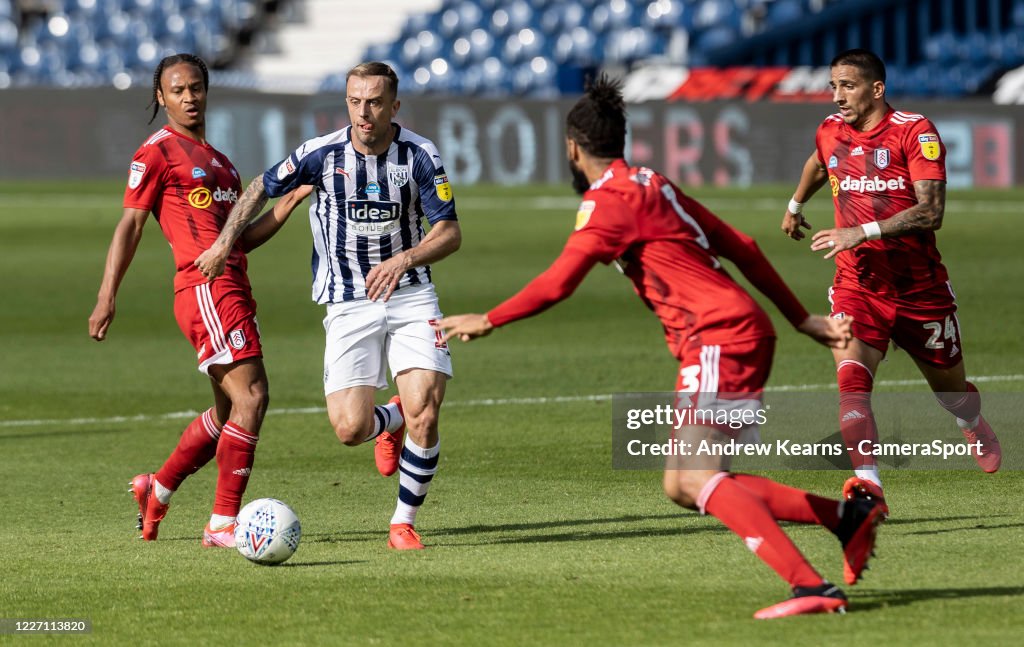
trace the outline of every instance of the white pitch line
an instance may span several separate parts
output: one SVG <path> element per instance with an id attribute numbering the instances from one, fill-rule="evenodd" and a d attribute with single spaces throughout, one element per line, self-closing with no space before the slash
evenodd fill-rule
<path id="1" fill-rule="evenodd" d="M 161 414 L 142 414 L 131 416 L 125 416 L 55 419 L 33 419 L 0 421 L 0 428 L 52 426 L 77 426 L 82 425 L 135 423 L 194 418 L 199 415 L 199 411 L 181 411 Z M 444 402 L 444 407 L 543 405 L 564 403 L 587 402 L 601 402 L 613 400 L 614 394 L 596 394 L 590 395 L 511 398 L 491 398 Z M 766 388 L 766 392 L 794 392 L 832 390 L 836 389 L 836 383 L 781 385 Z M 270 409 L 266 415 L 288 415 L 321 414 L 326 412 L 326 407 L 301 407 L 293 408 Z M 1024 382 L 1024 374 L 1011 375 L 977 376 L 968 378 L 973 382 L 979 383 L 998 382 Z M 914 386 L 928 384 L 922 379 L 906 379 L 904 380 L 884 380 L 877 383 L 878 386 Z"/>

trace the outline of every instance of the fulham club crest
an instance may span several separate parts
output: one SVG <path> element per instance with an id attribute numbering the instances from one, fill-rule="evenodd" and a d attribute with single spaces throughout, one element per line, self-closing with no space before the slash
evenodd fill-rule
<path id="1" fill-rule="evenodd" d="M 231 346 L 237 350 L 241 350 L 244 346 L 246 341 L 243 330 L 239 329 L 235 329 L 230 332 L 229 337 L 229 342 Z"/>
<path id="2" fill-rule="evenodd" d="M 890 163 L 890 151 L 886 148 L 879 148 L 874 151 L 874 162 L 877 169 L 881 170 L 887 168 Z"/>

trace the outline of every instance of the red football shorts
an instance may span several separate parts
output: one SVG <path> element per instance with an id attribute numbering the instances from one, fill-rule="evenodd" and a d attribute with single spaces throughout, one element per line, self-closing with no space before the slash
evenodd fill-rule
<path id="1" fill-rule="evenodd" d="M 208 374 L 210 366 L 215 364 L 226 365 L 243 359 L 263 356 L 258 326 L 255 319 L 256 305 L 248 288 L 229 281 L 216 280 L 211 283 L 205 283 L 183 289 L 175 294 L 174 313 L 179 327 L 197 351 L 199 370 Z"/>
<path id="2" fill-rule="evenodd" d="M 924 363 L 942 369 L 954 367 L 962 360 L 960 328 L 956 315 L 955 297 L 950 284 L 946 282 L 906 297 L 883 296 L 854 287 L 838 285 L 829 289 L 832 318 L 854 317 L 852 328 L 854 337 L 885 353 L 890 341 Z"/>
<path id="3" fill-rule="evenodd" d="M 770 373 L 775 345 L 775 338 L 763 338 L 758 340 L 722 345 L 690 345 L 684 348 L 675 390 L 678 395 L 676 409 L 705 412 L 694 416 L 691 422 L 696 426 L 713 427 L 735 438 L 748 428 L 757 428 L 764 386 Z M 713 425 L 709 417 L 715 417 Z"/>

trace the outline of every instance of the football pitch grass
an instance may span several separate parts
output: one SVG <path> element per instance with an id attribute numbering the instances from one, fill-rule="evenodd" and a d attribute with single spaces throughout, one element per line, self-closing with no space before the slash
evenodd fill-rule
<path id="1" fill-rule="evenodd" d="M 611 470 L 610 393 L 671 390 L 677 366 L 664 346 L 659 325 L 615 270 L 598 266 L 569 301 L 478 342 L 452 345 L 455 370 L 441 414 L 441 465 L 417 525 L 430 549 L 415 553 L 390 553 L 384 546 L 398 482 L 376 474 L 370 447 L 348 448 L 336 442 L 322 408 L 322 308 L 309 301 L 309 232 L 303 208 L 273 241 L 249 257 L 273 396 L 245 500 L 276 496 L 294 506 L 303 524 L 303 539 L 297 555 L 279 568 L 252 565 L 234 551 L 201 548 L 216 476 L 213 464 L 187 480 L 175 497 L 157 543 L 139 541 L 128 483 L 133 474 L 158 469 L 195 411 L 208 407 L 211 393 L 171 315 L 171 254 L 152 220 L 122 288 L 108 341 L 93 343 L 86 332 L 110 237 L 120 212 L 121 183 L 0 184 L 1 357 L 0 362 L 0 539 L 8 552 L 0 562 L 0 618 L 89 618 L 92 634 L 36 640 L 97 644 L 624 645 L 1018 644 L 1024 625 L 1024 518 L 1019 497 L 1024 481 L 1020 471 L 890 471 L 883 474 L 894 516 L 880 528 L 878 555 L 862 584 L 845 588 L 851 600 L 850 614 L 753 621 L 753 611 L 786 598 L 789 589 L 716 520 L 678 509 L 661 494 L 659 472 Z M 1021 192 L 952 192 L 939 242 L 957 289 L 969 375 L 983 377 L 982 392 L 1020 392 L 1024 385 L 1020 323 L 1024 319 Z M 574 225 L 576 200 L 564 188 L 456 188 L 464 235 L 462 250 L 433 268 L 444 312 L 485 311 L 548 266 Z M 716 211 L 755 238 L 810 310 L 823 311 L 832 265 L 778 232 L 788 187 L 692 191 Z M 770 306 L 780 337 L 771 386 L 825 390 L 835 377 L 828 352 L 798 336 Z M 791 524 L 786 530 L 825 577 L 842 582 L 841 552 L 830 532 Z M 846 471 L 781 471 L 768 474 L 789 485 L 836 497 Z M 905 353 L 893 353 L 878 378 L 912 383 L 879 389 L 925 389 Z M 824 226 L 832 216 L 824 194 L 807 209 L 813 225 Z M 1005 436 L 1019 433 L 1019 418 L 995 430 Z"/>

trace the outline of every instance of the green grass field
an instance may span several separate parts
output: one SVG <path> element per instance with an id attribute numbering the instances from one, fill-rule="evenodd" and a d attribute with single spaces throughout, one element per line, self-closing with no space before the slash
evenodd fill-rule
<path id="1" fill-rule="evenodd" d="M 658 472 L 611 470 L 610 402 L 586 396 L 672 389 L 676 366 L 662 342 L 659 326 L 615 270 L 597 267 L 573 298 L 548 313 L 452 351 L 456 370 L 442 414 L 443 460 L 417 525 L 430 549 L 419 554 L 391 554 L 384 545 L 398 483 L 377 476 L 369 447 L 349 449 L 336 442 L 322 410 L 322 310 L 309 300 L 309 235 L 304 213 L 249 259 L 273 395 L 246 500 L 270 495 L 291 503 L 303 522 L 303 543 L 291 562 L 276 568 L 253 566 L 233 551 L 205 550 L 198 543 L 212 500 L 216 471 L 211 464 L 181 487 L 155 544 L 136 539 L 134 503 L 126 492 L 131 475 L 160 467 L 193 412 L 209 407 L 210 391 L 171 315 L 171 255 L 153 221 L 120 293 L 116 322 L 102 345 L 88 339 L 87 326 L 111 233 L 120 213 L 120 183 L 0 184 L 0 331 L 0 519 L 0 618 L 89 618 L 93 633 L 74 640 L 92 644 L 235 644 L 245 642 L 352 645 L 625 645 L 1018 644 L 1024 625 L 1024 515 L 1021 510 L 1022 471 L 899 471 L 884 474 L 894 517 L 881 528 L 877 558 L 862 585 L 847 587 L 852 613 L 757 623 L 751 613 L 788 596 L 787 587 L 716 520 L 680 510 L 663 498 Z M 1024 193 L 952 192 L 940 243 L 958 291 L 968 370 L 985 392 L 1019 392 L 1024 385 L 1020 322 L 1024 319 L 1021 205 Z M 464 249 L 433 269 L 445 312 L 482 311 L 513 292 L 553 260 L 574 222 L 575 201 L 566 188 L 457 189 Z M 823 311 L 832 266 L 778 231 L 787 188 L 695 191 L 718 213 L 752 234 L 811 310 Z M 772 309 L 781 336 L 771 386 L 829 385 L 834 375 L 828 352 L 797 336 Z M 792 537 L 827 578 L 841 582 L 841 554 L 832 535 L 819 529 L 793 526 Z M 770 474 L 788 484 L 836 496 L 846 471 L 789 471 Z M 895 381 L 920 377 L 901 352 L 885 363 L 879 379 Z M 830 222 L 830 204 L 821 195 L 808 211 L 814 225 Z M 1019 433 L 1019 417 L 996 430 L 1005 436 Z"/>

